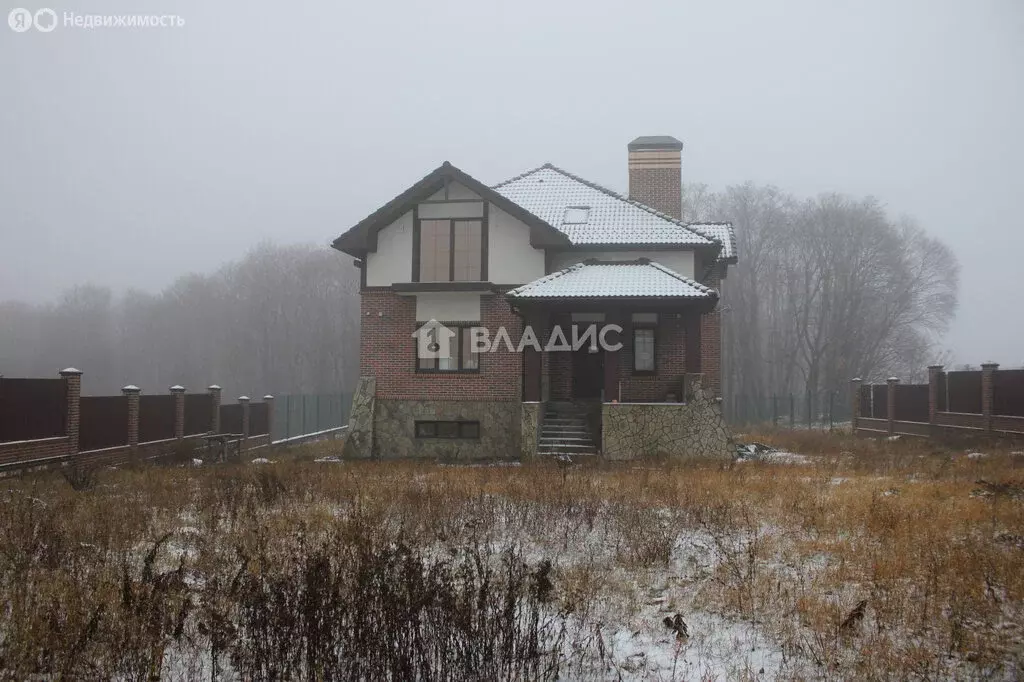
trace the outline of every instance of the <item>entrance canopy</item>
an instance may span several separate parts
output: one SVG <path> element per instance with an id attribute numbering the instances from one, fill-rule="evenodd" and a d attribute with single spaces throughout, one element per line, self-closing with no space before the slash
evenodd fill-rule
<path id="1" fill-rule="evenodd" d="M 719 298 L 717 291 L 682 275 L 658 263 L 645 259 L 633 261 L 603 262 L 592 260 L 576 264 L 507 292 L 506 297 L 518 302 L 609 299 L 628 300 L 650 299 L 664 301 L 701 301 L 713 303 Z"/>

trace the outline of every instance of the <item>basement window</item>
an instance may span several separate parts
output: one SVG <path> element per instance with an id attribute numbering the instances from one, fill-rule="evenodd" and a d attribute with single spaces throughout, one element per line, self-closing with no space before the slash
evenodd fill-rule
<path id="1" fill-rule="evenodd" d="M 571 206 L 566 208 L 563 217 L 562 224 L 587 224 L 589 220 L 589 214 L 590 208 L 586 206 Z"/>
<path id="2" fill-rule="evenodd" d="M 480 439 L 480 426 L 478 421 L 415 421 L 415 438 L 469 439 Z"/>

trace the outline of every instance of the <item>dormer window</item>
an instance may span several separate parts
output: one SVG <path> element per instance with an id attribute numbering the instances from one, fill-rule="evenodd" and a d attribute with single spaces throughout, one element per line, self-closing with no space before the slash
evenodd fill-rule
<path id="1" fill-rule="evenodd" d="M 567 225 L 576 224 L 588 224 L 590 208 L 587 206 L 570 206 L 565 209 L 562 223 Z"/>
<path id="2" fill-rule="evenodd" d="M 419 251 L 418 282 L 481 281 L 483 268 L 483 227 L 481 219 L 423 219 L 418 221 Z"/>

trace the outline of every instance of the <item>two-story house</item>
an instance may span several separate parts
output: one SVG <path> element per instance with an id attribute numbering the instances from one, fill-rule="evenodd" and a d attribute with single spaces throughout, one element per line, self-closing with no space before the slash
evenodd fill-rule
<path id="1" fill-rule="evenodd" d="M 667 454 L 692 445 L 695 418 L 690 413 L 695 385 L 701 397 L 718 395 L 720 380 L 719 286 L 737 255 L 732 227 L 726 223 L 685 223 L 681 214 L 681 142 L 669 136 L 640 137 L 628 144 L 629 192 L 628 198 L 548 164 L 490 187 L 446 162 L 333 241 L 333 247 L 354 257 L 361 272 L 360 382 L 353 410 L 349 452 L 358 456 L 397 457 L 494 458 L 563 453 L 632 457 L 641 451 Z M 686 423 L 684 436 L 665 441 L 665 423 Z"/>

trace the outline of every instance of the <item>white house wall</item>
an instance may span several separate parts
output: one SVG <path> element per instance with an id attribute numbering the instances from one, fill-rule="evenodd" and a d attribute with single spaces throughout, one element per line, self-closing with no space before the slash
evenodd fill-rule
<path id="1" fill-rule="evenodd" d="M 390 286 L 394 283 L 412 281 L 413 229 L 412 211 L 408 211 L 401 217 L 380 231 L 377 236 L 377 251 L 367 254 L 366 265 L 367 269 L 366 286 Z"/>
<path id="2" fill-rule="evenodd" d="M 530 230 L 528 226 L 491 203 L 489 208 L 488 263 L 488 280 L 495 284 L 504 285 L 519 285 L 532 281 L 545 275 L 545 256 L 543 250 L 536 249 L 530 245 Z"/>
<path id="3" fill-rule="evenodd" d="M 480 321 L 480 294 L 464 292 L 425 292 L 416 294 L 416 318 L 418 322 L 426 322 L 432 320 L 447 322 L 465 321 L 476 322 Z"/>
<path id="4" fill-rule="evenodd" d="M 671 251 L 667 250 L 649 251 L 609 251 L 585 250 L 587 251 L 553 252 L 551 260 L 552 266 L 549 274 L 589 259 L 595 259 L 605 261 L 628 261 L 644 258 L 654 261 L 686 277 L 694 278 L 694 256 L 692 251 Z"/>

